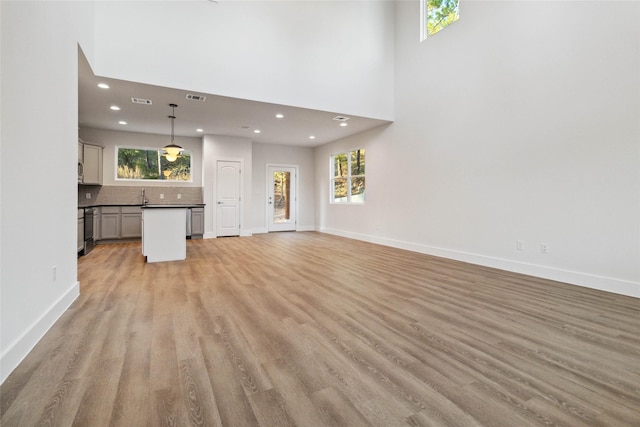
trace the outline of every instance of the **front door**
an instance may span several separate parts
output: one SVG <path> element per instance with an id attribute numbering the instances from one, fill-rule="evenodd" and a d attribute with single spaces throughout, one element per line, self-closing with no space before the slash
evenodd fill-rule
<path id="1" fill-rule="evenodd" d="M 293 166 L 277 166 L 269 165 L 267 168 L 267 181 L 268 185 L 267 198 L 268 231 L 295 231 L 297 222 L 296 220 L 297 194 L 296 189 L 297 171 L 297 167 Z"/>
<path id="2" fill-rule="evenodd" d="M 219 237 L 240 235 L 240 214 L 241 170 L 239 161 L 217 161 L 217 194 L 216 217 L 216 235 Z"/>

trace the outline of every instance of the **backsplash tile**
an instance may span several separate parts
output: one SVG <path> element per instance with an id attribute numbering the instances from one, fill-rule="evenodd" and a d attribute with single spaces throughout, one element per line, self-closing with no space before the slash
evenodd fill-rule
<path id="1" fill-rule="evenodd" d="M 202 191 L 202 187 L 160 187 L 130 186 L 94 186 L 78 185 L 78 207 L 97 205 L 133 205 L 142 203 L 142 189 L 145 188 L 145 194 L 149 204 L 201 204 L 203 199 Z M 86 198 L 87 193 L 90 194 L 90 199 Z M 161 194 L 165 197 L 160 199 Z"/>

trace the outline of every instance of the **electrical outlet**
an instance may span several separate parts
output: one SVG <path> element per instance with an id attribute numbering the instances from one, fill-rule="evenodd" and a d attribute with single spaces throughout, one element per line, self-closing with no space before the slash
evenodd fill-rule
<path id="1" fill-rule="evenodd" d="M 56 281 L 57 277 L 57 266 L 54 265 L 52 268 L 52 278 L 54 282 Z"/>
<path id="2" fill-rule="evenodd" d="M 516 243 L 516 249 L 520 251 L 523 251 L 524 249 L 524 241 L 522 240 L 517 240 Z"/>
<path id="3" fill-rule="evenodd" d="M 540 246 L 540 249 L 541 253 L 545 254 L 548 253 L 548 245 L 546 243 L 542 243 Z"/>
<path id="4" fill-rule="evenodd" d="M 159 196 L 160 199 L 164 199 L 164 195 L 162 192 Z"/>
<path id="5" fill-rule="evenodd" d="M 181 199 L 181 194 L 177 194 L 177 199 Z"/>
<path id="6" fill-rule="evenodd" d="M 86 199 L 91 199 L 91 193 L 86 193 L 85 195 Z"/>

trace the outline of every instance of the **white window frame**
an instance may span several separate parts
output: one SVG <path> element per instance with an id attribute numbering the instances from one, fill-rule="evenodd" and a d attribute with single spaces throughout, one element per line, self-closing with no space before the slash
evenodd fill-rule
<path id="1" fill-rule="evenodd" d="M 366 173 L 359 175 L 352 175 L 351 170 L 351 153 L 361 150 L 366 154 L 367 150 L 363 148 L 356 148 L 353 149 L 342 151 L 331 154 L 329 159 L 330 163 L 330 190 L 329 188 L 330 193 L 329 198 L 330 204 L 343 205 L 347 204 L 358 205 L 364 205 L 366 198 Z M 338 178 L 347 180 L 347 196 L 345 201 L 337 201 L 334 194 L 335 186 L 335 180 Z M 365 185 L 365 189 L 361 200 L 354 200 L 351 193 L 352 189 L 352 178 L 364 178 Z M 348 172 L 346 176 L 340 177 L 335 176 L 335 157 L 341 155 L 347 155 L 347 162 Z M 365 158 L 365 166 L 366 164 L 366 156 Z"/>

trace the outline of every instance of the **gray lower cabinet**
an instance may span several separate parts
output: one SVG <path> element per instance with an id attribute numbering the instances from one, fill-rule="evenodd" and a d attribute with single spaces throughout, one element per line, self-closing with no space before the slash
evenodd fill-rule
<path id="1" fill-rule="evenodd" d="M 93 218 L 93 228 L 94 240 L 97 241 L 101 239 L 101 229 L 100 225 L 101 213 L 101 209 L 97 207 Z"/>
<path id="2" fill-rule="evenodd" d="M 202 237 L 204 233 L 204 208 L 191 208 L 191 233 L 192 237 Z"/>
<path id="3" fill-rule="evenodd" d="M 142 211 L 140 207 L 136 206 L 104 206 L 101 208 L 100 221 L 100 239 L 104 240 L 140 238 L 142 234 Z"/>
<path id="4" fill-rule="evenodd" d="M 100 217 L 100 238 L 104 240 L 105 239 L 120 239 L 120 207 L 114 207 L 110 206 L 108 207 L 102 207 Z"/>
<path id="5" fill-rule="evenodd" d="M 84 247 L 84 220 L 83 211 L 82 209 L 78 209 L 77 228 L 77 252 L 83 251 Z"/>
<path id="6" fill-rule="evenodd" d="M 122 206 L 121 209 L 121 229 L 120 238 L 137 238 L 141 237 L 142 233 L 142 211 L 140 207 L 126 207 Z"/>

